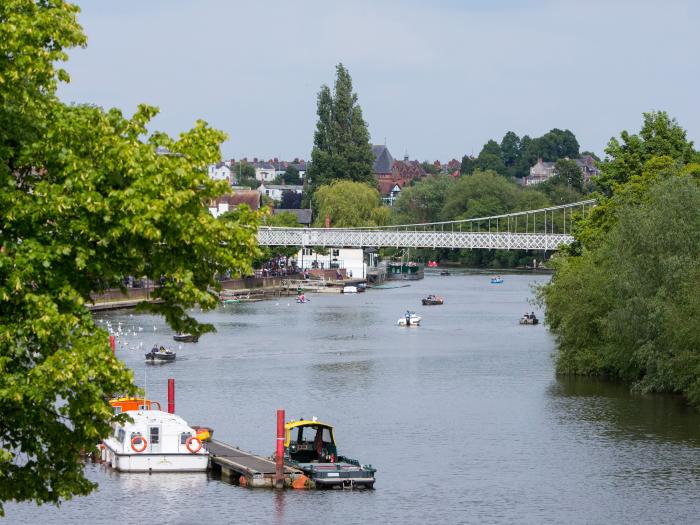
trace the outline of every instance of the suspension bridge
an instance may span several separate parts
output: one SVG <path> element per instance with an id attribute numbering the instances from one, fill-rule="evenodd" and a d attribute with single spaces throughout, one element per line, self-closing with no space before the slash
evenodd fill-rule
<path id="1" fill-rule="evenodd" d="M 375 227 L 335 228 L 314 228 L 260 227 L 258 231 L 258 244 L 264 246 L 311 246 L 356 248 L 376 247 L 527 250 L 553 251 L 573 241 L 572 228 L 576 220 L 586 215 L 595 204 L 594 199 L 564 205 L 479 218 L 429 223 L 407 224 Z"/>

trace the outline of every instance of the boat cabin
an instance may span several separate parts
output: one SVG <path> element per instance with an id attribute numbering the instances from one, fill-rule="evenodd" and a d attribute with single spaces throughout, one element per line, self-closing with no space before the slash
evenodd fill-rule
<path id="1" fill-rule="evenodd" d="M 285 424 L 285 453 L 290 459 L 299 463 L 321 463 L 334 462 L 338 456 L 332 426 L 313 419 L 307 420 L 292 421 Z"/>
<path id="2" fill-rule="evenodd" d="M 111 399 L 109 402 L 116 414 L 128 411 L 147 410 L 161 410 L 161 406 L 159 402 L 150 400 L 140 397 L 122 397 Z"/>

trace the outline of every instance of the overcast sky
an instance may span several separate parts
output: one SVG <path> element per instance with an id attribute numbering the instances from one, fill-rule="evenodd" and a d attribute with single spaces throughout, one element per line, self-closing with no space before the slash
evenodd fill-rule
<path id="1" fill-rule="evenodd" d="M 479 151 L 488 138 L 500 139 L 507 130 L 536 137 L 554 127 L 573 130 L 583 148 L 601 153 L 610 137 L 624 129 L 638 131 L 644 110 L 667 110 L 697 143 L 700 135 L 700 3 L 693 0 L 550 1 L 546 0 L 349 0 L 240 1 L 226 0 L 82 0 L 79 19 L 88 37 L 88 49 L 72 51 L 67 67 L 73 81 L 59 91 L 64 100 L 119 108 L 130 115 L 138 103 L 149 103 L 162 109 L 151 128 L 177 135 L 202 118 L 231 137 L 222 147 L 224 157 L 310 158 L 316 117 L 316 95 L 322 83 L 333 84 L 335 64 L 342 61 L 349 70 L 374 143 L 386 143 L 394 156 L 444 161 Z"/>

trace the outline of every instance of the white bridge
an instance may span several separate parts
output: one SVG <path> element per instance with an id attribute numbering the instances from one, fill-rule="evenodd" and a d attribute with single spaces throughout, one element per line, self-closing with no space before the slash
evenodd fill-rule
<path id="1" fill-rule="evenodd" d="M 379 247 L 417 248 L 484 249 L 526 250 L 552 251 L 573 241 L 571 230 L 574 223 L 596 204 L 593 199 L 565 205 L 488 217 L 433 223 L 409 224 L 378 227 L 336 228 L 289 228 L 260 226 L 257 237 L 259 245 L 268 246 Z"/>

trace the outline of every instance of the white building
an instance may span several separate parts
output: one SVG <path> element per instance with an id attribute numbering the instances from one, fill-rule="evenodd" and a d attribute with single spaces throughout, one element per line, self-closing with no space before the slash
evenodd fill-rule
<path id="1" fill-rule="evenodd" d="M 229 184 L 233 184 L 233 174 L 228 164 L 223 162 L 218 163 L 209 165 L 208 170 L 209 177 L 214 180 L 226 180 Z"/>
<path id="2" fill-rule="evenodd" d="M 255 178 L 262 183 L 275 181 L 277 171 L 275 165 L 271 163 L 267 162 L 254 162 L 253 165 L 255 169 Z"/>
<path id="3" fill-rule="evenodd" d="M 303 185 L 275 185 L 262 183 L 257 190 L 263 195 L 265 195 L 274 200 L 280 202 L 285 191 L 292 191 L 299 195 L 303 193 Z"/>
<path id="4" fill-rule="evenodd" d="M 360 248 L 328 248 L 326 255 L 315 253 L 312 247 L 306 247 L 299 250 L 296 257 L 298 267 L 302 269 L 346 269 L 348 277 L 359 278 L 366 278 L 367 274 L 368 268 L 376 266 L 377 253 L 369 253 L 365 255 L 364 250 Z"/>

